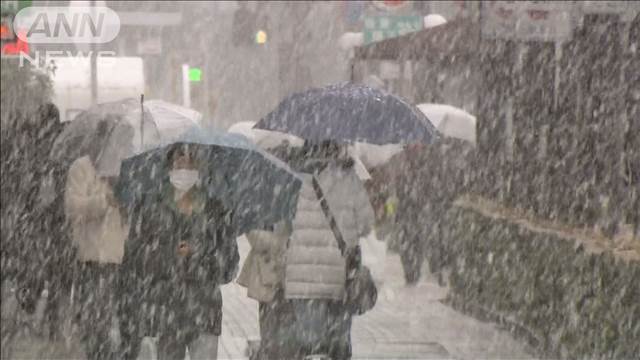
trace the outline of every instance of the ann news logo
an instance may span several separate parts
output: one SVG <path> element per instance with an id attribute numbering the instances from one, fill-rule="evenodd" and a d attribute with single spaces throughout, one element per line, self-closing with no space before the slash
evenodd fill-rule
<path id="1" fill-rule="evenodd" d="M 30 7 L 24 8 L 17 13 L 13 22 L 14 32 L 20 40 L 30 44 L 86 44 L 93 43 L 98 44 L 110 42 L 118 35 L 120 28 L 120 19 L 116 12 L 107 7 L 94 7 L 71 6 L 67 7 Z"/>

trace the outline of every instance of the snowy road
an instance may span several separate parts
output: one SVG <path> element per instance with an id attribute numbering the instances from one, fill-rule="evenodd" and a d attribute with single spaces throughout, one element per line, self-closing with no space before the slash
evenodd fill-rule
<path id="1" fill-rule="evenodd" d="M 497 328 L 494 324 L 481 322 L 451 309 L 440 301 L 446 296 L 447 289 L 440 287 L 434 279 L 425 274 L 424 280 L 414 287 L 404 287 L 399 256 L 390 253 L 387 258 L 385 287 L 379 290 L 378 303 L 372 311 L 354 320 L 353 337 L 354 359 L 533 359 L 522 343 L 514 339 L 505 331 Z M 257 303 L 247 298 L 245 289 L 235 284 L 230 284 L 223 288 L 224 303 L 223 330 L 219 348 L 219 359 L 246 359 L 247 339 L 258 338 Z M 65 348 L 64 342 L 52 343 L 41 340 L 26 328 L 16 339 L 12 359 L 81 359 L 82 355 L 76 342 L 72 341 L 70 349 Z M 243 236 L 238 242 L 242 261 L 248 252 L 248 243 Z"/>

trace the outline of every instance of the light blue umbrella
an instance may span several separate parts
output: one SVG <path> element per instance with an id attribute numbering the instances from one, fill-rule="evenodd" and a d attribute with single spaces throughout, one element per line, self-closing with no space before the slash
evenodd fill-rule
<path id="1" fill-rule="evenodd" d="M 283 162 L 254 146 L 248 139 L 241 135 L 194 127 L 173 142 L 125 160 L 122 164 L 120 178 L 116 192 L 119 198 L 131 208 L 136 202 L 156 199 L 166 193 L 166 187 L 171 186 L 168 180 L 169 165 L 167 160 L 168 152 L 176 146 L 187 144 L 193 148 L 199 168 L 201 185 L 209 196 L 221 200 L 225 206 L 233 211 L 238 234 L 286 219 L 290 219 L 294 216 L 301 179 Z"/>

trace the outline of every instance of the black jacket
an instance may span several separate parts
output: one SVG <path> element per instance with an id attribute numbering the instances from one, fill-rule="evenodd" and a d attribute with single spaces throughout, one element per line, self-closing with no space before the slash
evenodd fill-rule
<path id="1" fill-rule="evenodd" d="M 132 212 L 129 237 L 125 246 L 125 252 L 120 273 L 119 292 L 120 309 L 125 312 L 124 317 L 134 320 L 131 325 L 146 334 L 167 331 L 169 327 L 178 327 L 174 330 L 215 333 L 219 335 L 221 331 L 222 311 L 222 300 L 219 286 L 232 281 L 237 272 L 239 257 L 233 223 L 233 214 L 225 209 L 219 201 L 209 199 L 198 191 L 200 202 L 194 205 L 194 211 L 191 216 L 183 215 L 175 206 L 172 187 L 166 185 L 167 189 L 162 197 L 144 200 Z M 189 248 L 190 255 L 181 254 L 179 250 L 182 241 Z M 169 322 L 170 317 L 176 319 Z"/>

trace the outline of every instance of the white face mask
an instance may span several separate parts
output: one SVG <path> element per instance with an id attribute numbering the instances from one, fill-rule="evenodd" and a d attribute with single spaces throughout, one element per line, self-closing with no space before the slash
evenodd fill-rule
<path id="1" fill-rule="evenodd" d="M 193 187 L 199 180 L 199 173 L 197 170 L 181 169 L 177 169 L 175 170 L 171 170 L 169 174 L 171 184 L 179 190 L 183 191 L 187 191 Z"/>

